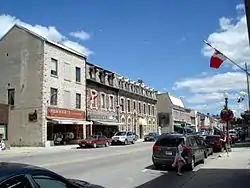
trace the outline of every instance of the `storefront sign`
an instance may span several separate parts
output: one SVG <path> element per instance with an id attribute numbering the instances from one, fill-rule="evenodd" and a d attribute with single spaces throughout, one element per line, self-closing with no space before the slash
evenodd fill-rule
<path id="1" fill-rule="evenodd" d="M 48 107 L 47 112 L 47 116 L 52 117 L 67 118 L 71 118 L 85 120 L 86 116 L 85 117 L 85 113 L 84 111 L 76 110 L 67 109 L 59 108 Z"/>
<path id="2" fill-rule="evenodd" d="M 113 122 L 117 122 L 117 116 L 112 114 L 108 114 L 107 112 L 107 114 L 103 113 L 100 113 L 88 112 L 88 120 L 97 121 L 102 121 Z"/>

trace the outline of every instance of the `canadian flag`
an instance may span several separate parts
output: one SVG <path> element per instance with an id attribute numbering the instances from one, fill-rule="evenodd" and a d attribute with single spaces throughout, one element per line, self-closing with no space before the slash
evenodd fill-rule
<path id="1" fill-rule="evenodd" d="M 90 103 L 93 104 L 94 100 L 97 98 L 98 94 L 93 94 L 95 95 L 91 95 L 90 98 Z"/>
<path id="2" fill-rule="evenodd" d="M 225 60 L 227 59 L 222 53 L 217 50 L 216 49 L 210 60 L 210 68 L 214 68 L 216 69 L 220 68 L 220 67 Z"/>

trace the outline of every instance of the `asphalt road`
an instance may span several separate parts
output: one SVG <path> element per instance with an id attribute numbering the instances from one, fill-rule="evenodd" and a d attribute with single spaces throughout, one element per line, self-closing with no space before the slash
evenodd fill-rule
<path id="1" fill-rule="evenodd" d="M 10 161 L 15 162 L 28 163 L 44 167 L 52 170 L 66 177 L 70 178 L 81 179 L 93 183 L 101 185 L 107 188 L 151 188 L 172 187 L 176 188 L 183 187 L 187 188 L 196 187 L 205 187 L 220 188 L 224 186 L 228 188 L 235 187 L 235 183 L 231 181 L 235 181 L 238 185 L 241 181 L 241 188 L 249 187 L 249 183 L 250 176 L 249 165 L 244 165 L 248 158 L 240 157 L 243 154 L 249 156 L 250 150 L 235 149 L 231 154 L 231 158 L 227 158 L 225 155 L 220 158 L 216 155 L 207 160 L 204 165 L 198 165 L 193 172 L 185 172 L 182 177 L 177 176 L 175 172 L 160 171 L 154 170 L 152 167 L 151 157 L 152 147 L 152 143 L 138 143 L 134 145 L 124 146 L 114 146 L 108 148 L 86 149 L 73 149 L 66 151 L 47 153 L 35 153 L 23 154 L 12 156 L 0 156 L 0 161 Z M 236 164 L 237 159 L 241 158 L 241 163 Z M 224 169 L 227 165 L 228 169 Z M 249 151 L 248 153 L 244 151 Z"/>

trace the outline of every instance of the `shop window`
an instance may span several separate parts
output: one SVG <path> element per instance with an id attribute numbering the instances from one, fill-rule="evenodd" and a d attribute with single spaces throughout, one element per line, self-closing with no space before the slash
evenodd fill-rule
<path id="1" fill-rule="evenodd" d="M 58 91 L 56 88 L 51 88 L 50 91 L 50 104 L 53 105 L 57 105 Z"/>
<path id="2" fill-rule="evenodd" d="M 8 89 L 8 105 L 14 106 L 15 104 L 15 90 L 13 87 L 12 89 Z"/>
<path id="3" fill-rule="evenodd" d="M 81 109 L 81 94 L 77 93 L 76 94 L 76 109 Z"/>

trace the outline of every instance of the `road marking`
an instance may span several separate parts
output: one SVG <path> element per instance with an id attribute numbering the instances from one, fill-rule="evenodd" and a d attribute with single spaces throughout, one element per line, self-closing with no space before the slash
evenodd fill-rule
<path id="1" fill-rule="evenodd" d="M 132 151 L 132 149 L 125 152 L 117 153 L 118 154 L 100 155 L 93 156 L 82 158 L 78 158 L 65 161 L 58 162 L 54 162 L 43 164 L 39 164 L 36 166 L 47 167 L 56 166 L 68 164 L 72 163 L 76 163 L 89 161 L 93 160 L 102 159 L 109 157 L 119 156 L 135 152 L 139 152 L 144 151 L 149 149 L 151 148 L 142 148 L 140 149 L 136 148 L 134 149 Z"/>

